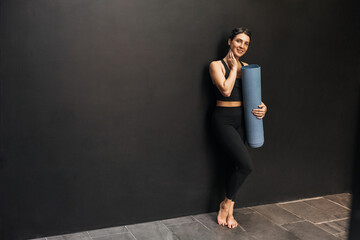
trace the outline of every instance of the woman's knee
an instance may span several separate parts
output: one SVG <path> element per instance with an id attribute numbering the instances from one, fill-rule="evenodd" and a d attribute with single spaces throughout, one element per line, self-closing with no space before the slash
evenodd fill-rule
<path id="1" fill-rule="evenodd" d="M 240 173 L 245 175 L 249 175 L 252 171 L 253 170 L 252 166 L 241 166 L 243 167 L 239 166 L 237 166 L 236 165 L 235 170 Z"/>

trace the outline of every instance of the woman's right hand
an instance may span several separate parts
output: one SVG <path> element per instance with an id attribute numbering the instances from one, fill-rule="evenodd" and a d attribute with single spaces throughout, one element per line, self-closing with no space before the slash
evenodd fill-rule
<path id="1" fill-rule="evenodd" d="M 229 67 L 231 71 L 232 70 L 235 69 L 237 72 L 237 65 L 238 65 L 237 61 L 234 56 L 234 55 L 231 49 L 230 49 L 227 55 L 227 60 L 226 58 Z"/>

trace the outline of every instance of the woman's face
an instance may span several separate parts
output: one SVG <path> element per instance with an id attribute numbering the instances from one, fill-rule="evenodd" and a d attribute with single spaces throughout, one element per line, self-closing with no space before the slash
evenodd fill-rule
<path id="1" fill-rule="evenodd" d="M 249 46 L 250 40 L 249 36 L 244 33 L 239 33 L 241 34 L 237 34 L 233 39 L 234 40 L 228 39 L 228 44 L 236 57 L 238 58 L 244 55 L 246 52 Z"/>

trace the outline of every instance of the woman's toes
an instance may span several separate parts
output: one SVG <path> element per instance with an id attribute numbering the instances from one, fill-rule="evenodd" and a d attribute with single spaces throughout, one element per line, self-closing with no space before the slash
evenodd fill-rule
<path id="1" fill-rule="evenodd" d="M 228 228 L 236 228 L 238 225 L 237 221 L 231 216 L 228 216 L 227 220 Z"/>
<path id="2" fill-rule="evenodd" d="M 218 224 L 221 225 L 227 224 L 227 222 L 220 218 L 218 218 Z"/>
<path id="3" fill-rule="evenodd" d="M 218 219 L 218 224 L 223 226 L 226 225 L 228 224 L 224 221 L 220 219 Z"/>

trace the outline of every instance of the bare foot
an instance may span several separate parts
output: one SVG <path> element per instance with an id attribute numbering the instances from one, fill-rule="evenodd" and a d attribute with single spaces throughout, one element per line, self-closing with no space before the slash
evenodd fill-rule
<path id="1" fill-rule="evenodd" d="M 236 228 L 238 225 L 237 221 L 236 221 L 232 215 L 228 215 L 227 220 L 227 224 L 228 228 Z"/>
<path id="2" fill-rule="evenodd" d="M 230 206 L 230 202 L 225 199 L 225 200 L 220 203 L 220 207 L 219 212 L 217 218 L 218 224 L 223 226 L 226 225 L 227 225 L 227 218 L 229 211 Z"/>
<path id="3" fill-rule="evenodd" d="M 227 224 L 228 228 L 236 228 L 238 225 L 237 221 L 234 219 L 233 214 L 234 206 L 235 202 L 233 201 L 231 201 L 229 211 L 227 218 Z"/>

